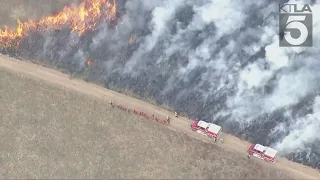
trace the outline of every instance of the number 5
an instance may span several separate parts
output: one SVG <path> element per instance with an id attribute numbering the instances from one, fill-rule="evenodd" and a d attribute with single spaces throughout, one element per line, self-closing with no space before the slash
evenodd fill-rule
<path id="1" fill-rule="evenodd" d="M 306 16 L 289 16 L 286 25 L 286 30 L 284 31 L 285 35 L 284 37 L 288 43 L 289 43 L 292 45 L 300 45 L 305 42 L 308 37 L 308 30 L 306 26 L 302 23 L 306 18 Z M 297 30 L 300 32 L 300 36 L 297 38 L 293 38 L 291 32 L 292 34 L 292 30 Z"/>

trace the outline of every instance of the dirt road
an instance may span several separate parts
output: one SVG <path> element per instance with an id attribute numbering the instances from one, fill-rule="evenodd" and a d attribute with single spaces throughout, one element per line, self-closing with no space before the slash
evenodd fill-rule
<path id="1" fill-rule="evenodd" d="M 58 72 L 54 70 L 26 62 L 20 61 L 6 56 L 0 55 L 0 68 L 4 68 L 8 70 L 23 74 L 24 75 L 28 75 L 32 78 L 41 79 L 53 84 L 58 85 L 70 90 L 73 90 L 108 101 L 113 100 L 115 104 L 120 103 L 130 108 L 134 108 L 138 110 L 142 110 L 150 114 L 154 114 L 164 119 L 167 115 L 171 117 L 171 123 L 168 128 L 185 134 L 208 143 L 214 143 L 213 140 L 190 130 L 190 125 L 191 121 L 186 118 L 180 117 L 178 118 L 174 118 L 172 112 L 167 111 L 155 106 L 142 101 L 104 88 L 84 81 L 74 79 L 70 79 L 68 75 Z M 267 166 L 272 165 L 293 177 L 297 179 L 320 179 L 320 173 L 313 169 L 303 165 L 289 161 L 284 158 L 278 158 L 278 161 L 274 164 L 270 164 L 260 161 Z M 249 143 L 228 134 L 223 134 L 224 144 L 218 143 L 216 144 L 231 151 L 240 153 L 238 154 L 246 157 L 246 151 Z"/>

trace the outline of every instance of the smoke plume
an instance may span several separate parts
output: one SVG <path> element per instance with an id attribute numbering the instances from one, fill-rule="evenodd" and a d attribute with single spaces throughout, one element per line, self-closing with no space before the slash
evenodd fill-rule
<path id="1" fill-rule="evenodd" d="M 218 123 L 227 131 L 239 136 L 244 136 L 254 142 L 272 146 L 278 149 L 284 155 L 296 161 L 305 163 L 315 167 L 320 165 L 320 136 L 316 134 L 320 131 L 320 98 L 318 94 L 320 87 L 320 35 L 320 1 L 298 1 L 290 0 L 289 3 L 310 3 L 313 13 L 313 47 L 303 48 L 279 47 L 278 21 L 279 1 L 273 0 L 222 0 L 152 0 L 117 0 L 117 17 L 115 21 L 99 21 L 93 31 L 88 31 L 82 35 L 72 32 L 66 26 L 56 31 L 39 32 L 34 29 L 22 39 L 18 49 L 3 48 L 1 52 L 27 59 L 36 59 L 50 65 L 64 69 L 73 74 L 86 74 L 86 80 L 99 82 L 110 88 L 116 86 L 121 89 L 128 89 L 142 96 L 154 97 L 159 103 L 166 103 L 177 111 L 187 113 L 190 117 Z M 86 61 L 90 57 L 96 64 L 88 69 Z"/>

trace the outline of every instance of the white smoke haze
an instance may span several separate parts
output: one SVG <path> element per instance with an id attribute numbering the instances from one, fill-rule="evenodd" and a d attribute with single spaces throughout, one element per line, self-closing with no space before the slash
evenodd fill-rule
<path id="1" fill-rule="evenodd" d="M 157 43 L 160 37 L 168 30 L 166 25 L 170 19 L 175 17 L 173 15 L 175 12 L 176 8 L 177 8 L 182 4 L 185 2 L 182 0 L 165 0 L 158 4 L 158 6 L 154 8 L 151 15 L 152 15 L 152 19 L 150 23 L 148 26 L 152 33 L 149 35 L 145 37 L 144 41 L 140 46 L 138 50 L 134 52 L 134 53 L 130 59 L 127 63 L 125 67 L 126 72 L 131 72 L 132 68 L 134 68 L 135 65 L 140 63 L 142 59 L 141 58 L 142 55 L 152 50 Z M 150 6 L 150 4 L 147 5 Z"/>
<path id="2" fill-rule="evenodd" d="M 316 32 L 319 32 L 319 5 L 312 5 L 314 17 L 314 46 L 310 48 L 279 48 L 278 25 L 277 18 L 278 2 L 252 1 L 218 1 L 212 0 L 200 5 L 193 5 L 194 14 L 192 20 L 187 27 L 180 28 L 177 22 L 177 34 L 167 34 L 166 24 L 170 20 L 175 18 L 172 16 L 181 3 L 176 1 L 166 8 L 162 6 L 155 8 L 152 13 L 153 17 L 152 21 L 151 34 L 145 38 L 145 42 L 131 58 L 126 65 L 130 73 L 134 71 L 134 67 L 143 63 L 141 56 L 152 50 L 160 38 L 166 41 L 165 54 L 154 60 L 158 63 L 165 63 L 174 52 L 184 52 L 189 62 L 184 66 L 180 66 L 170 77 L 163 91 L 164 94 L 173 88 L 178 80 L 189 82 L 189 74 L 194 70 L 204 66 L 207 71 L 197 78 L 198 83 L 194 87 L 190 87 L 190 91 L 197 89 L 204 96 L 204 105 L 207 98 L 211 98 L 216 94 L 233 87 L 231 83 L 237 86 L 235 95 L 227 98 L 226 104 L 228 108 L 220 112 L 218 117 L 230 115 L 229 121 L 238 121 L 242 127 L 246 127 L 260 116 L 266 113 L 271 113 L 276 110 L 289 107 L 297 103 L 308 94 L 318 91 L 319 87 L 319 70 L 313 65 L 318 65 L 319 39 Z M 277 132 L 281 131 L 289 134 L 278 142 L 276 146 L 279 150 L 289 153 L 294 151 L 307 143 L 312 143 L 319 140 L 317 133 L 320 129 L 318 111 L 310 116 L 291 119 L 292 123 L 289 127 L 280 122 L 273 130 Z M 185 38 L 194 31 L 203 31 L 210 23 L 214 23 L 216 29 L 211 33 L 203 32 L 204 40 L 195 49 L 191 49 L 189 42 Z M 253 4 L 258 9 L 265 20 L 262 25 L 246 28 L 239 32 L 240 28 L 246 25 L 246 19 Z M 258 57 L 243 68 L 239 67 L 243 61 L 259 52 L 262 47 L 265 51 L 265 57 Z M 273 77 L 274 85 L 272 93 L 266 94 L 256 90 L 267 85 Z M 235 35 L 222 49 L 216 42 L 222 37 L 231 34 Z M 183 98 L 187 96 L 189 89 L 180 93 L 176 98 Z M 244 43 L 248 37 L 258 38 L 258 40 Z M 208 91 L 201 90 L 202 85 L 209 83 Z M 237 56 L 238 51 L 244 51 L 246 56 Z M 294 4 L 299 1 L 289 1 Z M 309 3 L 304 0 L 299 3 Z M 212 52 L 216 52 L 213 58 Z M 269 68 L 265 68 L 266 63 Z M 314 107 L 314 111 L 319 110 Z"/>
<path id="3" fill-rule="evenodd" d="M 277 148 L 283 152 L 290 152 L 295 151 L 299 149 L 302 150 L 306 148 L 305 145 L 311 142 L 311 143 L 320 140 L 320 136 L 318 135 L 320 127 L 320 96 L 317 96 L 314 101 L 313 107 L 312 108 L 313 112 L 312 114 L 308 114 L 304 117 L 297 119 L 293 123 L 290 128 L 291 130 L 288 136 L 287 136 L 280 142 L 276 145 Z M 284 128 L 289 128 L 287 127 L 281 127 Z"/>
<path id="4" fill-rule="evenodd" d="M 202 0 L 198 1 L 188 0 L 119 0 L 123 13 L 114 29 L 108 22 L 100 25 L 97 32 L 87 41 L 87 45 L 75 50 L 64 48 L 55 53 L 52 49 L 57 43 L 53 36 L 48 37 L 44 43 L 42 51 L 47 57 L 54 59 L 58 53 L 61 62 L 72 64 L 78 68 L 68 67 L 74 70 L 83 69 L 87 58 L 91 57 L 100 63 L 92 73 L 91 79 L 100 78 L 106 81 L 105 84 L 116 84 L 124 88 L 130 88 L 141 94 L 146 92 L 163 102 L 167 102 L 175 109 L 188 113 L 188 115 L 221 124 L 235 134 L 247 134 L 257 143 L 264 143 L 278 149 L 285 155 L 294 154 L 294 158 L 318 167 L 320 159 L 320 138 L 317 134 L 320 130 L 320 98 L 317 93 L 320 92 L 320 35 L 320 0 L 312 4 L 313 18 L 313 47 L 303 48 L 279 47 L 278 24 L 279 1 L 273 0 L 222 0 Z M 131 46 L 127 41 L 133 33 L 135 40 Z M 310 3 L 315 1 L 292 1 L 288 3 Z M 79 38 L 74 42 L 82 42 Z"/>
<path id="5" fill-rule="evenodd" d="M 226 107 L 213 116 L 212 122 L 226 116 L 228 120 L 240 123 L 240 128 L 245 128 L 258 121 L 269 121 L 259 117 L 283 108 L 286 109 L 300 101 L 306 96 L 319 90 L 319 63 L 319 37 L 316 33 L 320 31 L 319 22 L 319 4 L 312 6 L 314 21 L 314 46 L 310 48 L 285 48 L 279 47 L 278 27 L 278 2 L 254 1 L 245 1 L 241 0 L 235 1 L 222 1 L 210 0 L 199 3 L 191 2 L 194 13 L 190 23 L 186 26 L 176 21 L 176 34 L 170 33 L 168 23 L 174 19 L 175 13 L 184 5 L 184 1 L 174 0 L 176 1 L 158 1 L 153 8 L 149 3 L 148 10 L 152 9 L 152 18 L 148 27 L 150 34 L 146 36 L 138 49 L 133 54 L 125 66 L 125 72 L 129 74 L 138 74 L 144 67 L 145 60 L 143 56 L 151 52 L 157 45 L 158 41 L 164 41 L 162 45 L 163 53 L 157 58 L 152 60 L 164 66 L 170 63 L 170 56 L 177 52 L 181 52 L 188 61 L 184 64 L 178 64 L 176 71 L 172 71 L 161 94 L 165 94 L 175 88 L 178 82 L 193 83 L 190 81 L 198 81 L 194 85 L 182 91 L 175 97 L 176 101 L 187 97 L 190 92 L 195 91 L 203 97 L 203 107 L 212 98 L 229 92 L 230 89 L 236 90 L 233 96 L 229 94 L 225 102 Z M 279 139 L 274 145 L 280 150 L 286 153 L 294 152 L 297 148 L 308 149 L 303 145 L 315 143 L 319 140 L 317 133 L 320 129 L 319 124 L 318 108 L 313 107 L 314 114 L 303 117 L 298 117 L 289 116 L 287 111 L 286 118 L 290 117 L 290 127 L 281 122 L 268 133 L 287 134 L 283 139 Z M 264 23 L 246 27 L 252 17 L 249 11 L 256 11 L 257 15 L 264 19 Z M 193 48 L 190 39 L 196 33 L 204 39 Z M 273 91 L 268 93 L 258 90 L 263 88 L 273 80 Z M 250 61 L 248 59 L 258 53 L 263 48 L 266 56 L 258 57 Z M 200 68 L 205 70 L 195 79 L 192 73 Z M 232 35 L 223 46 L 218 43 L 220 39 Z M 306 1 L 291 1 L 288 3 L 310 3 Z M 214 23 L 213 30 L 207 27 Z M 134 11 L 130 6 L 126 6 L 129 10 Z M 205 90 L 203 86 L 209 86 Z M 249 61 L 245 66 L 242 64 Z M 127 3 L 132 4 L 133 0 Z"/>

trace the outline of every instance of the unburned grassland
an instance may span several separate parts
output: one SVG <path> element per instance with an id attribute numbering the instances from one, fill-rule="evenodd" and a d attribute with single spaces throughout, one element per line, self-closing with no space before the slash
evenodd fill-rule
<path id="1" fill-rule="evenodd" d="M 162 179 L 166 178 L 193 179 L 262 179 L 283 179 L 287 177 L 271 167 L 262 165 L 251 159 L 249 160 L 244 156 L 225 150 L 212 144 L 208 144 L 171 130 L 162 125 L 142 119 L 132 114 L 111 107 L 104 101 L 48 84 L 39 80 L 30 79 L 0 69 L 0 175 L 4 178 L 125 178 L 155 178 Z"/>

